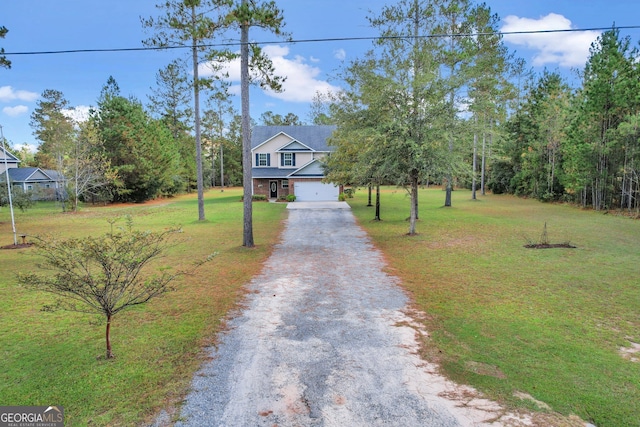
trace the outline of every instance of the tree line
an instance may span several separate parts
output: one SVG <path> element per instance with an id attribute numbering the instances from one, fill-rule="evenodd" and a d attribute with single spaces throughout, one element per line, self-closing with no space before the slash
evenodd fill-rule
<path id="1" fill-rule="evenodd" d="M 544 71 L 540 76 L 527 69 L 525 62 L 507 49 L 498 28 L 500 18 L 485 4 L 476 4 L 468 0 L 402 0 L 368 19 L 381 36 L 367 53 L 344 67 L 340 76 L 346 84 L 344 92 L 317 96 L 314 105 L 316 117 L 339 125 L 331 141 L 336 150 L 327 162 L 328 181 L 368 188 L 390 183 L 406 188 L 410 196 L 409 234 L 414 234 L 418 213 L 418 189 L 420 185 L 438 184 L 444 187 L 444 206 L 451 206 L 451 192 L 455 186 L 471 188 L 474 200 L 477 192 L 509 193 L 549 201 L 567 201 L 598 209 L 620 208 L 639 212 L 638 152 L 640 148 L 639 103 L 640 66 L 637 60 L 639 51 L 614 28 L 605 32 L 592 44 L 579 87 L 574 88 L 557 72 Z"/>
<path id="2" fill-rule="evenodd" d="M 35 166 L 56 171 L 65 178 L 64 208 L 76 209 L 79 201 L 98 202 L 137 202 L 197 190 L 200 186 L 242 186 L 242 115 L 233 108 L 224 74 L 217 74 L 209 79 L 191 75 L 186 57 L 173 61 L 156 74 L 156 86 L 152 87 L 147 104 L 122 94 L 115 79 L 110 76 L 86 119 L 74 120 L 73 108 L 62 92 L 54 89 L 45 89 L 29 122 L 39 143 L 35 156 L 26 150 L 14 151 L 22 160 L 22 166 Z M 271 19 L 279 13 L 272 2 L 242 6 L 246 2 L 206 1 L 173 1 L 157 6 L 163 13 L 158 17 L 143 20 L 143 26 L 153 32 L 145 44 L 158 47 L 168 46 L 171 42 L 194 41 L 194 71 L 202 62 L 214 67 L 234 57 L 232 53 L 216 51 L 201 45 L 232 25 L 233 13 L 255 14 L 258 19 Z M 303 124 L 295 114 L 279 115 L 268 111 L 261 117 L 263 124 Z M 252 55 L 254 69 L 268 68 L 270 62 L 253 46 Z M 200 113 L 199 96 L 205 94 L 205 109 Z M 8 68 L 10 63 L 2 56 L 2 65 Z M 0 36 L 4 37 L 8 30 L 2 26 Z M 276 83 L 280 78 L 272 77 Z"/>
<path id="3" fill-rule="evenodd" d="M 66 193 L 67 208 L 76 210 L 78 201 L 95 203 L 114 202 L 139 202 L 196 190 L 196 162 L 193 147 L 193 110 L 189 107 L 191 100 L 187 83 L 187 70 L 178 60 L 157 72 L 156 87 L 152 88 L 147 105 L 134 98 L 123 96 L 115 79 L 111 76 L 103 87 L 95 106 L 86 118 L 74 120 L 73 108 L 62 92 L 50 88 L 43 92 L 31 117 L 31 125 L 40 143 L 35 154 L 23 149 L 14 152 L 23 162 L 22 166 L 33 166 L 56 171 L 67 180 Z M 202 115 L 202 165 L 204 181 L 208 187 L 240 186 L 242 182 L 240 115 L 232 106 L 227 93 L 211 91 Z M 260 122 L 266 125 L 299 125 L 304 123 L 292 112 L 284 116 L 268 111 L 261 115 Z"/>
<path id="4" fill-rule="evenodd" d="M 61 91 L 50 89 L 43 92 L 31 117 L 31 125 L 40 144 L 34 154 L 25 149 L 12 151 L 23 161 L 22 166 L 33 166 L 57 171 L 67 179 L 68 208 L 75 209 L 79 200 L 93 203 L 116 202 L 139 202 L 196 190 L 196 162 L 193 147 L 193 113 L 189 106 L 190 101 L 186 70 L 175 61 L 157 73 L 157 87 L 153 88 L 147 106 L 134 98 L 123 96 L 115 79 L 111 76 L 102 89 L 95 108 L 91 109 L 87 118 L 74 119 L 73 109 Z M 202 114 L 202 166 L 205 185 L 209 187 L 242 186 L 241 143 L 241 118 L 225 94 L 213 91 Z M 261 115 L 260 123 L 266 125 L 302 125 L 302 121 L 292 112 L 284 116 L 268 111 Z"/>
<path id="5" fill-rule="evenodd" d="M 186 81 L 186 70 L 179 69 L 177 61 L 157 73 L 158 86 L 152 92 L 147 107 L 135 98 L 123 96 L 114 77 L 110 77 L 102 89 L 96 103 L 96 107 L 90 110 L 87 119 L 73 120 L 73 109 L 61 91 L 50 89 L 43 92 L 31 117 L 31 125 L 40 143 L 34 156 L 30 158 L 21 153 L 25 164 L 58 171 L 66 180 L 66 200 L 71 208 L 76 208 L 78 201 L 97 202 L 137 202 L 193 191 L 195 186 L 195 156 L 193 151 L 192 114 L 188 107 L 188 88 L 182 84 Z M 218 173 L 220 159 L 217 154 L 223 146 L 227 151 L 224 180 L 226 185 L 238 185 L 241 179 L 237 157 L 239 138 L 238 127 L 232 125 L 239 120 L 231 111 L 220 112 L 213 107 L 204 111 L 205 132 L 202 145 L 209 154 L 204 160 L 208 165 L 204 169 L 210 185 L 221 185 Z M 221 130 L 217 123 L 223 113 L 229 114 L 230 125 Z"/>
<path id="6" fill-rule="evenodd" d="M 416 221 L 419 217 L 418 187 L 431 183 L 442 184 L 445 190 L 444 206 L 452 206 L 451 194 L 455 186 L 474 185 L 478 177 L 483 186 L 489 172 L 487 162 L 491 154 L 487 148 L 506 119 L 508 106 L 514 90 L 509 78 L 518 71 L 498 32 L 499 19 L 486 4 L 476 5 L 466 0 L 403 0 L 384 8 L 379 15 L 368 17 L 369 21 L 381 36 L 363 58 L 353 61 L 343 70 L 342 79 L 348 85 L 342 93 L 318 99 L 323 114 L 336 122 L 338 129 L 332 140 L 336 150 L 327 163 L 328 179 L 334 182 L 368 187 L 390 184 L 406 187 L 410 197 L 409 234 L 416 234 Z"/>
<path id="7" fill-rule="evenodd" d="M 110 172 L 102 174 L 91 173 L 91 185 L 85 186 L 86 194 L 118 201 L 141 201 L 161 195 L 173 194 L 181 188 L 191 189 L 192 166 L 195 168 L 195 184 L 198 195 L 198 220 L 205 220 L 204 201 L 205 169 L 203 152 L 207 152 L 203 145 L 209 144 L 212 168 L 210 178 L 214 180 L 215 151 L 213 144 L 217 143 L 220 155 L 221 185 L 225 179 L 223 153 L 225 134 L 239 129 L 233 125 L 237 115 L 225 126 L 221 126 L 222 113 L 228 113 L 228 84 L 223 66 L 233 59 L 240 59 L 241 77 L 241 110 L 239 120 L 242 179 L 245 194 L 251 194 L 251 187 L 249 87 L 252 83 L 274 91 L 281 91 L 284 77 L 276 74 L 272 63 L 258 44 L 250 41 L 249 30 L 254 27 L 285 38 L 283 14 L 274 1 L 235 0 L 168 0 L 158 4 L 159 15 L 141 19 L 141 24 L 152 33 L 143 43 L 156 49 L 166 49 L 178 46 L 189 47 L 192 67 L 188 84 L 193 103 L 192 113 L 188 115 L 176 108 L 183 96 L 177 61 L 161 73 L 162 87 L 159 93 L 168 97 L 151 98 L 155 102 L 160 101 L 160 117 L 150 117 L 138 101 L 124 98 L 119 94 L 115 80 L 110 79 L 103 90 L 96 110 L 90 122 L 95 125 L 98 149 L 82 151 L 91 157 L 87 163 L 98 164 Z M 211 91 L 216 108 L 209 115 L 214 138 L 207 141 L 202 129 L 208 124 L 201 116 L 200 96 L 204 91 Z M 251 197 L 244 197 L 244 219 L 243 246 L 253 247 Z M 233 37 L 231 33 L 240 33 L 240 54 L 227 48 L 220 50 L 213 47 L 211 42 L 222 36 Z M 186 148 L 184 138 L 185 121 L 176 120 L 178 115 L 186 115 L 194 121 L 186 127 L 193 130 L 194 152 Z M 204 79 L 198 75 L 201 64 L 210 67 L 214 73 L 212 78 Z M 59 149 L 67 145 L 64 136 L 68 134 L 63 129 L 52 144 Z M 54 156 L 58 167 L 64 171 L 65 156 L 58 152 Z M 76 195 L 85 196 L 77 180 L 71 181 Z M 76 162 L 76 167 L 64 176 L 78 176 L 81 162 Z M 233 147 L 226 157 L 232 164 L 227 173 L 234 170 Z M 0 39 L 5 36 L 6 30 L 3 26 L 0 30 Z M 60 125 L 67 127 L 62 113 Z M 41 121 L 34 117 L 34 125 L 41 125 Z M 1 65 L 9 66 L 0 55 Z M 42 118 L 46 121 L 50 118 L 45 114 Z M 62 100 L 59 92 L 55 97 Z M 78 196 L 73 202 L 77 206 Z"/>
<path id="8" fill-rule="evenodd" d="M 418 210 L 418 186 L 435 183 L 445 186 L 444 206 L 450 206 L 454 186 L 466 186 L 476 192 L 508 193 L 550 201 L 568 201 L 598 209 L 639 210 L 638 149 L 638 50 L 614 28 L 602 34 L 593 44 L 578 87 L 572 87 L 559 73 L 546 71 L 536 77 L 523 61 L 508 51 L 499 32 L 499 17 L 485 4 L 475 4 L 470 0 L 402 0 L 367 18 L 381 36 L 364 56 L 344 66 L 339 76 L 346 86 L 339 94 L 318 94 L 312 106 L 312 123 L 339 125 L 332 142 L 337 148 L 326 165 L 329 181 L 358 186 L 393 184 L 406 187 L 411 196 L 410 233 L 414 233 Z M 201 183 L 235 185 L 243 183 L 242 157 L 246 147 L 248 113 L 238 114 L 231 106 L 223 73 L 210 81 L 189 75 L 184 61 L 176 60 L 159 72 L 148 106 L 119 94 L 115 80 L 108 80 L 88 121 L 74 124 L 63 112 L 69 108 L 61 92 L 46 90 L 31 120 L 41 144 L 33 164 L 62 171 L 66 177 L 75 177 L 74 200 L 140 201 L 184 191 L 194 191 Z M 263 3 L 195 1 L 171 1 L 157 7 L 167 14 L 142 22 L 156 33 L 145 43 L 163 48 L 171 42 L 193 42 L 195 63 L 221 64 L 238 54 L 203 47 L 219 30 L 228 29 L 231 21 L 272 27 L 274 34 L 281 34 L 282 15 L 272 2 Z M 278 90 L 280 81 L 267 58 L 250 42 L 253 54 L 248 64 L 265 73 L 260 83 Z M 303 124 L 293 113 L 283 116 L 267 112 L 261 118 L 264 124 Z M 192 102 L 200 90 L 209 96 L 205 110 L 200 115 L 198 102 Z"/>
<path id="9" fill-rule="evenodd" d="M 567 201 L 597 210 L 621 209 L 637 213 L 640 209 L 640 128 L 640 65 L 637 60 L 639 49 L 631 46 L 630 37 L 622 37 L 616 28 L 605 32 L 592 44 L 589 57 L 581 76 L 581 85 L 577 88 L 571 88 L 558 73 L 548 72 L 530 80 L 523 102 L 505 124 L 503 138 L 497 150 L 489 187 L 495 192 L 506 192 L 547 201 Z"/>

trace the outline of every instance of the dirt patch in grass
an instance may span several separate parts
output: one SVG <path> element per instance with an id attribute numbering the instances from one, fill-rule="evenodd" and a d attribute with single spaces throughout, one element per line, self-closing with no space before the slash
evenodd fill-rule
<path id="1" fill-rule="evenodd" d="M 22 244 L 14 244 L 2 246 L 1 245 L 0 249 L 24 249 L 33 246 L 33 243 L 26 243 Z"/>
<path id="2" fill-rule="evenodd" d="M 576 248 L 576 246 L 574 246 L 568 243 L 559 243 L 555 244 L 547 243 L 536 243 L 534 244 L 530 244 L 524 245 L 525 248 L 538 249 L 560 248 Z"/>
<path id="3" fill-rule="evenodd" d="M 475 373 L 479 375 L 483 375 L 490 376 L 501 379 L 505 379 L 506 375 L 497 367 L 492 365 L 479 362 L 472 361 L 468 361 L 464 364 L 468 370 Z"/>
<path id="4" fill-rule="evenodd" d="M 630 342 L 630 347 L 620 347 L 619 352 L 623 358 L 636 363 L 640 362 L 640 344 L 634 342 Z"/>
<path id="5" fill-rule="evenodd" d="M 130 202 L 120 202 L 104 204 L 99 204 L 87 205 L 93 207 L 116 208 L 120 208 L 141 207 L 141 206 L 150 207 L 151 206 L 160 207 L 168 205 L 176 200 L 176 198 L 158 198 L 156 199 L 138 203 Z"/>
<path id="6" fill-rule="evenodd" d="M 551 409 L 548 404 L 545 403 L 534 398 L 534 397 L 527 393 L 517 391 L 513 395 L 518 398 L 523 400 L 527 400 L 532 402 L 541 409 L 547 411 L 551 411 Z"/>

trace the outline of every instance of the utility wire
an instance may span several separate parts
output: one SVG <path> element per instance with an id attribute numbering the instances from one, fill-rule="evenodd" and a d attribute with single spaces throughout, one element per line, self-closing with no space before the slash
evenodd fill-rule
<path id="1" fill-rule="evenodd" d="M 632 26 L 598 27 L 582 29 L 563 29 L 541 30 L 521 31 L 487 32 L 456 34 L 436 34 L 417 36 L 380 36 L 358 37 L 349 37 L 289 40 L 253 42 L 249 43 L 253 45 L 291 44 L 347 41 L 360 41 L 404 39 L 444 38 L 455 37 L 462 37 L 520 35 L 572 32 L 605 31 L 613 28 L 621 30 L 640 29 L 640 25 Z M 172 45 L 170 46 L 151 46 L 124 48 L 80 49 L 41 51 L 13 52 L 4 52 L 3 56 L 34 55 L 46 55 L 80 53 L 100 53 L 123 52 L 148 51 L 174 49 L 183 49 L 192 48 L 192 46 L 180 45 Z M 238 47 L 242 45 L 240 42 L 230 42 L 226 43 L 202 44 L 197 47 Z"/>

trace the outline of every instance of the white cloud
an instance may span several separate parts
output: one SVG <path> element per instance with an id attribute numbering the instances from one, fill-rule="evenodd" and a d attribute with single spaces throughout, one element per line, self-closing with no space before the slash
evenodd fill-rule
<path id="1" fill-rule="evenodd" d="M 339 60 L 342 61 L 346 59 L 346 51 L 343 49 L 338 49 L 334 51 L 334 57 Z"/>
<path id="2" fill-rule="evenodd" d="M 71 119 L 76 123 L 79 123 L 87 121 L 89 117 L 89 112 L 92 107 L 83 105 L 79 105 L 72 109 L 63 110 L 62 113 L 67 117 Z"/>
<path id="3" fill-rule="evenodd" d="M 23 105 L 17 105 L 19 106 L 9 107 L 4 107 L 2 111 L 6 114 L 11 117 L 16 117 L 27 113 L 28 111 L 28 107 Z"/>
<path id="4" fill-rule="evenodd" d="M 38 93 L 21 90 L 14 90 L 12 86 L 0 86 L 0 101 L 4 102 L 8 102 L 18 100 L 30 102 L 35 100 L 39 97 Z"/>
<path id="5" fill-rule="evenodd" d="M 529 34 L 509 34 L 504 36 L 504 41 L 520 46 L 537 51 L 533 58 L 533 66 L 543 66 L 547 64 L 558 64 L 564 67 L 584 66 L 588 58 L 590 45 L 601 33 L 597 31 L 581 31 L 579 32 L 539 33 Z M 522 18 L 512 15 L 504 18 L 504 25 L 501 29 L 502 32 L 560 30 L 575 29 L 570 20 L 559 14 L 551 13 L 538 19 Z"/>
<path id="6" fill-rule="evenodd" d="M 25 143 L 18 145 L 16 148 L 19 150 L 23 150 L 23 149 L 31 153 L 36 153 L 38 148 L 38 146 L 34 144 L 30 144 Z"/>
<path id="7" fill-rule="evenodd" d="M 341 89 L 323 80 L 318 79 L 322 69 L 308 64 L 304 56 L 296 55 L 291 59 L 286 57 L 291 53 L 289 48 L 285 46 L 270 45 L 264 48 L 264 52 L 272 61 L 276 75 L 286 77 L 283 87 L 284 91 L 280 93 L 265 91 L 269 96 L 282 100 L 293 102 L 311 102 L 316 92 L 337 92 Z M 228 74 L 230 82 L 240 82 L 240 60 L 236 59 L 224 67 L 222 72 Z M 206 65 L 200 65 L 199 70 L 200 75 L 205 76 L 213 74 L 212 68 Z M 235 85 L 230 88 L 231 93 L 238 94 L 240 89 Z"/>

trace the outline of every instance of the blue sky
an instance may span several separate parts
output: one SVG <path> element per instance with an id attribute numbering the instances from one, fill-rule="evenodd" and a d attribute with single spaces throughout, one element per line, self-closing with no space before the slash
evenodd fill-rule
<path id="1" fill-rule="evenodd" d="M 188 51 L 143 52 L 95 53 L 75 53 L 51 55 L 11 55 L 12 66 L 10 70 L 0 69 L 0 121 L 5 137 L 15 146 L 26 143 L 34 147 L 38 144 L 29 125 L 30 116 L 41 93 L 47 89 L 57 89 L 81 112 L 94 104 L 109 76 L 115 77 L 124 96 L 133 96 L 145 103 L 158 71 L 180 55 L 187 59 Z M 140 17 L 158 16 L 155 5 L 160 0 L 2 0 L 0 4 L 0 23 L 10 30 L 0 45 L 7 53 L 58 50 L 141 47 L 141 40 L 148 37 L 140 23 Z M 267 49 L 279 74 L 287 76 L 284 94 L 268 94 L 252 87 L 251 98 L 252 117 L 257 120 L 262 113 L 269 110 L 281 114 L 292 112 L 307 121 L 310 102 L 316 91 L 338 90 L 341 84 L 335 77 L 342 64 L 358 57 L 371 47 L 371 41 L 338 41 L 332 42 L 270 45 Z M 489 7 L 502 18 L 502 29 L 513 31 L 522 30 L 608 27 L 614 23 L 618 26 L 640 25 L 640 3 L 636 0 L 543 0 L 531 1 L 509 0 L 485 0 Z M 375 13 L 392 0 L 277 0 L 278 5 L 284 12 L 287 31 L 297 40 L 327 38 L 376 36 L 365 20 L 369 11 Z M 539 35 L 515 36 L 506 39 L 507 45 L 539 72 L 545 67 L 570 75 L 571 69 L 582 68 L 587 57 L 590 43 L 596 39 L 598 31 Z M 640 30 L 626 30 L 621 34 L 631 36 L 634 46 L 640 38 Z M 254 40 L 278 40 L 273 36 L 251 35 Z M 237 72 L 232 69 L 230 78 L 237 87 Z"/>

